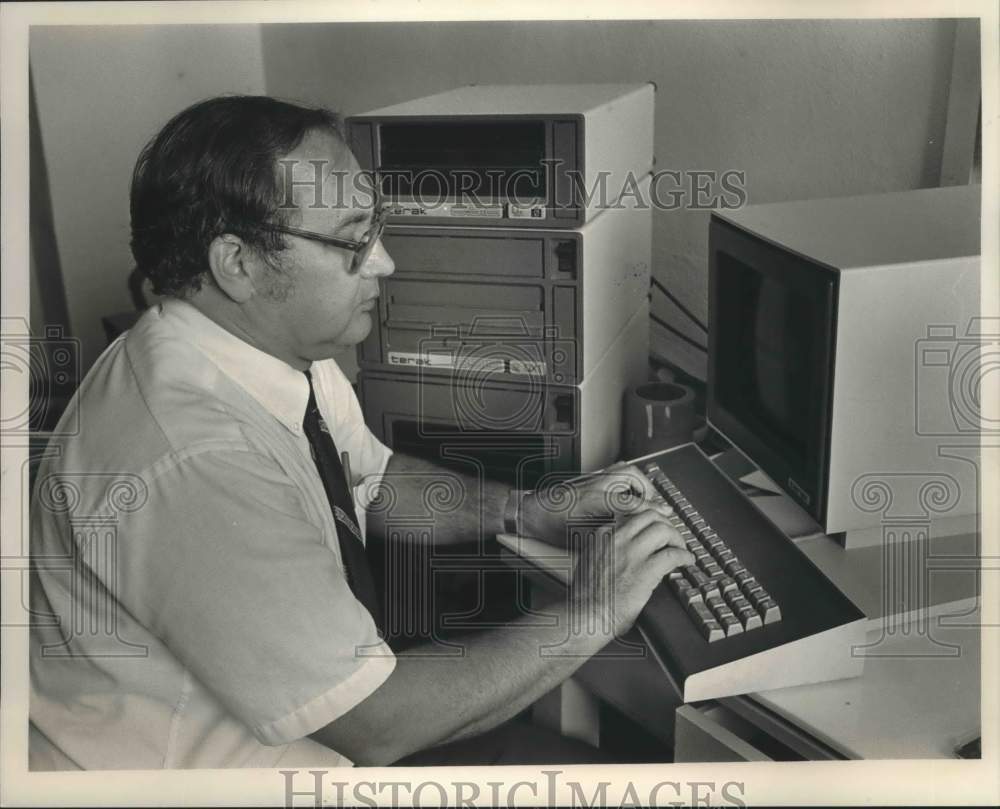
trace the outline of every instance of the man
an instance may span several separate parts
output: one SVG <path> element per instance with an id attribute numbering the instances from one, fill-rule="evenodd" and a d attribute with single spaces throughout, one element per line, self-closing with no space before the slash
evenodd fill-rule
<path id="1" fill-rule="evenodd" d="M 38 476 L 32 512 L 33 590 L 31 744 L 33 768 L 127 768 L 387 764 L 447 742 L 467 740 L 467 750 L 569 676 L 582 661 L 629 627 L 663 575 L 691 558 L 635 470 L 625 470 L 636 493 L 630 515 L 620 514 L 613 545 L 596 543 L 582 556 L 565 602 L 552 607 L 558 625 L 534 626 L 525 618 L 467 639 L 461 660 L 412 653 L 396 658 L 379 636 L 371 578 L 360 552 L 373 483 L 390 488 L 398 506 L 422 502 L 422 483 L 442 472 L 426 462 L 392 453 L 367 430 L 351 387 L 330 356 L 368 335 L 380 279 L 395 269 L 379 240 L 381 222 L 371 194 L 344 193 L 365 188 L 360 168 L 341 137 L 333 114 L 261 97 L 225 97 L 202 102 L 175 116 L 145 149 L 136 165 L 131 194 L 132 248 L 138 265 L 165 298 L 103 354 L 82 384 L 76 407 L 80 433 L 53 445 Z M 539 498 L 466 478 L 464 508 L 439 516 L 434 541 L 451 542 L 500 532 L 513 518 L 531 535 L 559 537 L 565 517 L 545 509 Z M 592 481 L 576 491 L 578 508 L 606 513 L 610 477 Z M 590 631 L 579 614 L 608 617 Z M 382 512 L 371 510 L 368 530 L 379 531 Z M 543 657 L 544 646 L 564 653 Z"/>

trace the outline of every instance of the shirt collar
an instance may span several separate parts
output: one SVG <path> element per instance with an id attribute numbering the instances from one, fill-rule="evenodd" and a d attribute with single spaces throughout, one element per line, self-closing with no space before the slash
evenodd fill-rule
<path id="1" fill-rule="evenodd" d="M 256 348 L 225 329 L 186 301 L 171 298 L 159 303 L 161 316 L 175 326 L 181 338 L 193 343 L 221 371 L 244 389 L 287 428 L 295 434 L 302 434 L 302 422 L 309 396 L 309 384 L 304 374 L 281 360 Z"/>

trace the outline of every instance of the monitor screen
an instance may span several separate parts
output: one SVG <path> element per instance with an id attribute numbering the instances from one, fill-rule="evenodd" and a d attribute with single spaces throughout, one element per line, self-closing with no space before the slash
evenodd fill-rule
<path id="1" fill-rule="evenodd" d="M 710 276 L 709 417 L 713 424 L 817 519 L 821 518 L 829 426 L 826 422 L 832 388 L 835 273 L 717 220 L 712 225 Z"/>
<path id="2" fill-rule="evenodd" d="M 800 293 L 761 273 L 731 256 L 722 254 L 719 261 L 720 283 L 733 292 L 721 299 L 718 323 L 720 351 L 717 395 L 720 402 L 772 437 L 790 456 L 804 460 L 807 445 L 811 358 L 815 350 L 810 325 L 817 317 L 816 304 Z"/>

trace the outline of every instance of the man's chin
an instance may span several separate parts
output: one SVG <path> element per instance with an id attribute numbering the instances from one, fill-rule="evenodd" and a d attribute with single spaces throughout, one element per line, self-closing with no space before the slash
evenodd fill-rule
<path id="1" fill-rule="evenodd" d="M 349 327 L 337 338 L 338 350 L 341 351 L 354 347 L 364 341 L 372 331 L 374 321 L 370 312 L 364 311 L 360 311 L 353 319 Z"/>

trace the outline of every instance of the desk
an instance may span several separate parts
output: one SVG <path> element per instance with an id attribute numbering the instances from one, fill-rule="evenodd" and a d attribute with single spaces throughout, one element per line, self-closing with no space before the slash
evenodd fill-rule
<path id="1" fill-rule="evenodd" d="M 619 660 L 594 658 L 583 665 L 572 681 L 594 697 L 608 703 L 652 735 L 675 746 L 675 760 L 765 760 L 777 757 L 764 752 L 758 758 L 735 746 L 731 756 L 709 754 L 686 734 L 674 734 L 695 710 L 702 714 L 701 728 L 716 739 L 734 734 L 752 748 L 768 750 L 756 740 L 761 734 L 793 752 L 795 758 L 826 759 L 952 758 L 957 745 L 980 733 L 980 630 L 978 626 L 946 626 L 947 617 L 931 631 L 936 641 L 957 646 L 955 656 L 910 657 L 925 651 L 923 639 L 913 635 L 882 639 L 876 656 L 867 657 L 863 677 L 782 689 L 684 706 L 653 659 Z M 593 741 L 599 734 L 597 727 L 582 728 L 580 713 L 562 719 L 562 731 Z M 567 705 L 580 706 L 580 696 L 553 695 L 541 712 L 552 723 L 557 696 L 565 713 Z M 738 731 L 727 716 L 753 728 L 754 737 Z M 873 644 L 882 638 L 881 627 L 869 632 L 868 642 Z M 971 625 L 978 617 L 978 610 L 960 620 Z M 628 638 L 639 642 L 637 634 Z"/>
<path id="2" fill-rule="evenodd" d="M 930 635 L 920 634 L 913 619 L 886 637 L 880 621 L 875 621 L 866 641 L 872 646 L 862 677 L 775 690 L 684 707 L 656 661 L 649 657 L 627 660 L 595 657 L 583 665 L 572 681 L 597 699 L 607 702 L 652 735 L 669 744 L 676 744 L 674 760 L 756 760 L 736 746 L 728 759 L 717 752 L 706 757 L 706 747 L 691 746 L 689 734 L 675 740 L 675 729 L 694 709 L 704 714 L 703 730 L 719 739 L 733 733 L 731 723 L 720 717 L 717 706 L 804 758 L 951 758 L 955 747 L 978 733 L 980 717 L 980 631 L 977 610 L 967 611 L 972 601 L 958 601 L 948 610 L 938 607 L 930 618 Z M 593 742 L 600 734 L 592 723 L 598 712 L 581 705 L 580 694 L 553 694 L 539 712 L 547 725 L 554 725 L 561 709 L 559 730 Z M 928 638 L 941 645 L 939 653 L 928 657 Z M 633 632 L 625 639 L 641 644 L 639 633 Z M 755 741 L 743 735 L 743 741 L 754 748 Z M 573 716 L 564 716 L 571 705 Z M 761 760 L 775 757 L 762 753 Z"/>
<path id="3" fill-rule="evenodd" d="M 783 689 L 719 701 L 727 708 L 762 727 L 769 719 L 785 722 L 844 757 L 865 759 L 952 758 L 957 745 L 978 733 L 980 717 L 980 629 L 974 626 L 937 627 L 932 632 L 937 641 L 957 645 L 957 656 L 911 657 L 926 652 L 924 640 L 910 635 L 885 640 L 877 646 L 878 657 L 867 657 L 863 677 Z M 880 628 L 869 633 L 869 643 L 880 641 Z M 977 610 L 965 619 L 970 623 L 978 618 Z"/>

